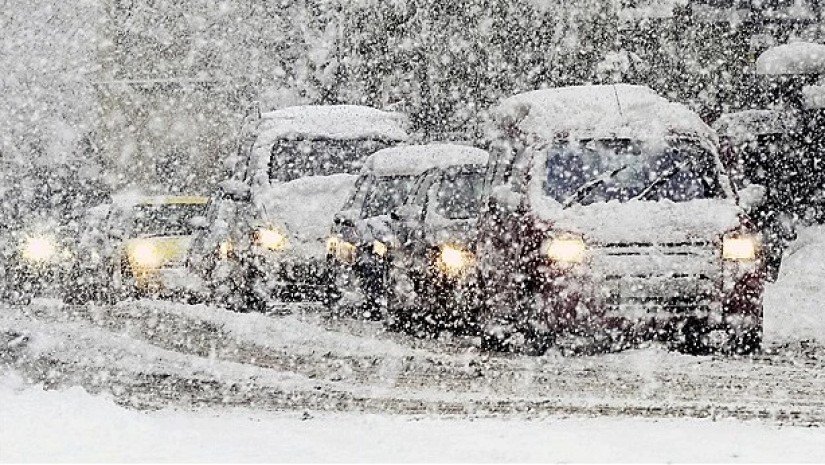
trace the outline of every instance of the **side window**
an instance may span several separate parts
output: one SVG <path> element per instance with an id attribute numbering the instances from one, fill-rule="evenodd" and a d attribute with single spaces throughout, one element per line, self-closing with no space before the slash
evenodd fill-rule
<path id="1" fill-rule="evenodd" d="M 483 172 L 475 169 L 465 168 L 461 169 L 451 169 L 442 177 L 435 194 L 434 205 L 434 210 L 438 215 L 450 219 L 472 219 L 479 215 L 481 203 L 485 189 Z"/>

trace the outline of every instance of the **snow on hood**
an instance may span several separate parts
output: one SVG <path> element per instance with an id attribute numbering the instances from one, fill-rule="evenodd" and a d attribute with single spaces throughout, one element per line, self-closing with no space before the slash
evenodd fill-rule
<path id="1" fill-rule="evenodd" d="M 695 200 L 687 202 L 657 201 L 636 201 L 624 202 L 614 201 L 583 206 L 575 205 L 563 210 L 560 204 L 546 197 L 547 204 L 538 209 L 540 217 L 552 223 L 555 231 L 582 234 L 586 240 L 598 243 L 659 243 L 713 240 L 720 235 L 737 228 L 740 224 L 739 216 L 742 211 L 732 200 L 710 199 Z"/>
<path id="2" fill-rule="evenodd" d="M 793 131 L 797 123 L 795 117 L 788 112 L 779 110 L 749 110 L 745 111 L 721 115 L 712 126 L 722 136 L 728 137 L 735 142 L 745 141 L 754 139 L 757 135 L 788 133 Z"/>
<path id="3" fill-rule="evenodd" d="M 646 142 L 659 142 L 676 133 L 698 136 L 708 147 L 716 146 L 717 138 L 715 132 L 703 122 L 697 114 L 683 105 L 671 102 L 659 96 L 647 87 L 622 84 L 579 86 L 540 90 L 519 94 L 504 100 L 495 111 L 496 118 L 505 126 L 514 123 L 521 132 L 537 136 L 546 141 L 553 141 L 563 134 L 568 134 L 572 138 L 599 138 L 620 137 Z"/>
<path id="4" fill-rule="evenodd" d="M 406 175 L 417 175 L 433 168 L 446 168 L 459 165 L 486 164 L 490 155 L 486 151 L 470 146 L 442 143 L 432 143 L 434 144 L 401 146 L 380 150 L 368 158 L 363 169 L 364 173 L 371 172 L 379 176 Z"/>
<path id="5" fill-rule="evenodd" d="M 329 176 L 316 176 L 303 178 L 262 188 L 254 197 L 257 208 L 262 215 L 263 221 L 274 226 L 284 228 L 290 237 L 291 252 L 301 257 L 322 258 L 325 253 L 325 239 L 331 228 L 335 214 L 343 208 L 358 176 L 347 174 L 337 174 Z"/>
<path id="6" fill-rule="evenodd" d="M 409 137 L 403 127 L 404 117 L 397 113 L 387 112 L 364 106 L 348 105 L 308 105 L 290 107 L 263 114 L 259 127 L 260 138 L 269 141 L 280 139 L 294 139 L 298 138 L 348 140 L 373 138 L 390 141 L 404 141 Z"/>
<path id="7" fill-rule="evenodd" d="M 759 56 L 756 65 L 758 74 L 767 75 L 810 74 L 825 74 L 825 45 L 812 43 L 797 42 L 770 48 Z"/>

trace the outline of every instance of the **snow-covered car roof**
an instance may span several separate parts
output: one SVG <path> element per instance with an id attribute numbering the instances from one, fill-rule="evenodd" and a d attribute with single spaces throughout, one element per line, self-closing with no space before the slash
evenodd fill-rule
<path id="1" fill-rule="evenodd" d="M 797 42 L 774 47 L 767 50 L 758 57 L 756 65 L 757 74 L 768 75 L 825 74 L 825 45 L 821 44 L 802 42 Z"/>
<path id="2" fill-rule="evenodd" d="M 398 146 L 381 150 L 372 155 L 367 159 L 362 172 L 370 172 L 380 176 L 403 175 L 417 175 L 433 168 L 446 168 L 452 166 L 474 164 L 482 165 L 487 163 L 489 156 L 488 152 L 474 147 L 462 145 L 445 143 L 434 143 L 422 145 Z"/>
<path id="3" fill-rule="evenodd" d="M 713 124 L 713 128 L 718 132 L 720 136 L 726 137 L 735 142 L 751 140 L 760 135 L 789 133 L 793 131 L 796 125 L 796 119 L 787 112 L 779 110 L 749 110 L 721 115 Z"/>
<path id="4" fill-rule="evenodd" d="M 258 129 L 259 137 L 267 141 L 273 141 L 279 139 L 333 139 L 338 140 L 377 139 L 389 141 L 404 141 L 409 137 L 404 128 L 404 116 L 397 113 L 387 112 L 364 106 L 350 105 L 308 105 L 290 107 L 262 114 Z"/>
<path id="5" fill-rule="evenodd" d="M 713 148 L 718 140 L 716 134 L 697 114 L 681 104 L 671 102 L 659 96 L 648 87 L 623 84 L 578 86 L 539 90 L 520 94 L 504 99 L 494 113 L 501 126 L 515 125 L 521 132 L 538 137 L 548 142 L 560 138 L 626 138 L 646 142 L 659 142 L 675 135 L 686 135 L 698 138 Z"/>

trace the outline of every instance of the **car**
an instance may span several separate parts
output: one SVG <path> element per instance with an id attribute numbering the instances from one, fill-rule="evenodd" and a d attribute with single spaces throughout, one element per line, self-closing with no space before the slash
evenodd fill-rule
<path id="1" fill-rule="evenodd" d="M 444 162 L 423 174 L 403 206 L 397 212 L 396 245 L 389 251 L 389 291 L 384 320 L 386 327 L 431 337 L 443 331 L 474 334 L 476 326 L 476 311 L 479 306 L 475 264 L 477 221 L 486 196 L 485 175 L 489 154 L 485 150 L 466 146 L 451 146 L 449 151 L 444 151 Z"/>
<path id="2" fill-rule="evenodd" d="M 750 216 L 757 225 L 763 236 L 768 281 L 774 281 L 778 275 L 784 251 L 795 238 L 795 216 L 799 211 L 803 193 L 811 190 L 806 184 L 808 177 L 801 178 L 793 176 L 794 168 L 804 166 L 804 146 L 798 135 L 804 132 L 806 138 L 810 136 L 808 131 L 802 131 L 794 111 L 778 110 L 748 110 L 721 115 L 712 126 L 720 137 L 720 154 L 723 164 L 727 167 L 732 181 L 737 188 L 759 185 L 765 188 L 765 198 L 759 208 L 750 212 Z"/>
<path id="3" fill-rule="evenodd" d="M 367 160 L 347 205 L 336 215 L 328 243 L 327 263 L 331 274 L 329 300 L 330 308 L 339 313 L 352 313 L 352 308 L 367 318 L 378 319 L 383 318 L 387 297 L 387 279 L 392 257 L 396 256 L 396 250 L 405 249 L 407 245 L 397 240 L 398 212 L 414 188 L 427 190 L 443 175 L 445 170 L 470 164 L 486 164 L 487 152 L 467 146 L 447 143 L 431 143 L 424 145 L 404 145 L 378 151 Z"/>
<path id="4" fill-rule="evenodd" d="M 381 149 L 396 145 L 408 139 L 403 116 L 367 107 L 350 105 L 318 105 L 290 107 L 263 114 L 243 135 L 236 163 L 227 179 L 221 182 L 208 217 L 209 227 L 201 234 L 190 265 L 205 281 L 216 302 L 237 311 L 266 311 L 271 300 L 302 300 L 323 301 L 329 288 L 329 278 L 326 268 L 326 241 L 335 215 L 344 206 L 366 158 Z"/>
<path id="5" fill-rule="evenodd" d="M 482 345 L 488 349 L 542 353 L 554 344 L 565 350 L 584 351 L 614 350 L 645 340 L 661 340 L 686 353 L 752 353 L 759 350 L 762 336 L 762 298 L 766 276 L 761 237 L 746 212 L 758 202 L 757 194 L 734 190 L 719 159 L 717 134 L 686 106 L 668 101 L 644 86 L 609 85 L 556 88 L 519 94 L 504 100 L 492 113 L 492 160 L 488 174 L 491 191 L 487 207 L 479 219 L 478 257 L 484 305 Z"/>
<path id="6" fill-rule="evenodd" d="M 78 253 L 80 257 L 70 274 L 74 277 L 65 284 L 63 299 L 70 303 L 83 303 L 95 300 L 112 303 L 118 301 L 146 297 L 185 297 L 191 299 L 199 298 L 196 276 L 191 276 L 185 265 L 195 232 L 205 227 L 208 197 L 192 195 L 168 195 L 148 196 L 127 194 L 115 196 L 111 204 L 96 207 L 88 212 L 84 230 L 79 239 Z"/>

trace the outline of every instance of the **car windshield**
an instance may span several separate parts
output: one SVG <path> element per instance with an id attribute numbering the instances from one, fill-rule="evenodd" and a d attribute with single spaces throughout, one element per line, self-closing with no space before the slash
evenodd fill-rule
<path id="1" fill-rule="evenodd" d="M 546 167 L 547 175 L 544 188 L 545 194 L 564 204 L 575 203 L 585 205 L 616 200 L 624 202 L 637 198 L 650 201 L 667 200 L 682 202 L 696 199 L 715 198 L 723 195 L 716 168 L 711 155 L 697 146 L 688 143 L 673 145 L 652 153 L 641 145 L 627 140 L 588 140 L 578 144 L 552 147 L 548 154 Z"/>
<path id="2" fill-rule="evenodd" d="M 415 180 L 415 176 L 410 175 L 406 176 L 392 176 L 376 177 L 374 181 L 369 185 L 367 194 L 364 200 L 364 204 L 362 208 L 361 217 L 366 218 L 390 214 L 392 210 L 402 205 L 406 200 L 411 190 Z"/>
<path id="3" fill-rule="evenodd" d="M 272 147 L 269 169 L 269 176 L 272 181 L 287 182 L 307 176 L 324 176 L 341 173 L 357 173 L 360 169 L 364 159 L 379 150 L 388 147 L 389 144 L 383 141 L 366 139 L 368 140 L 280 140 Z"/>
<path id="4" fill-rule="evenodd" d="M 439 187 L 436 199 L 436 212 L 440 215 L 449 219 L 470 219 L 478 216 L 483 195 L 484 179 L 484 174 L 480 172 L 463 172 L 452 176 L 445 176 Z"/>
<path id="5" fill-rule="evenodd" d="M 196 217 L 205 215 L 207 207 L 205 204 L 165 204 L 161 205 L 141 205 L 137 207 L 135 212 L 134 235 L 139 236 L 168 236 L 189 235 L 195 232 L 191 222 Z"/>

